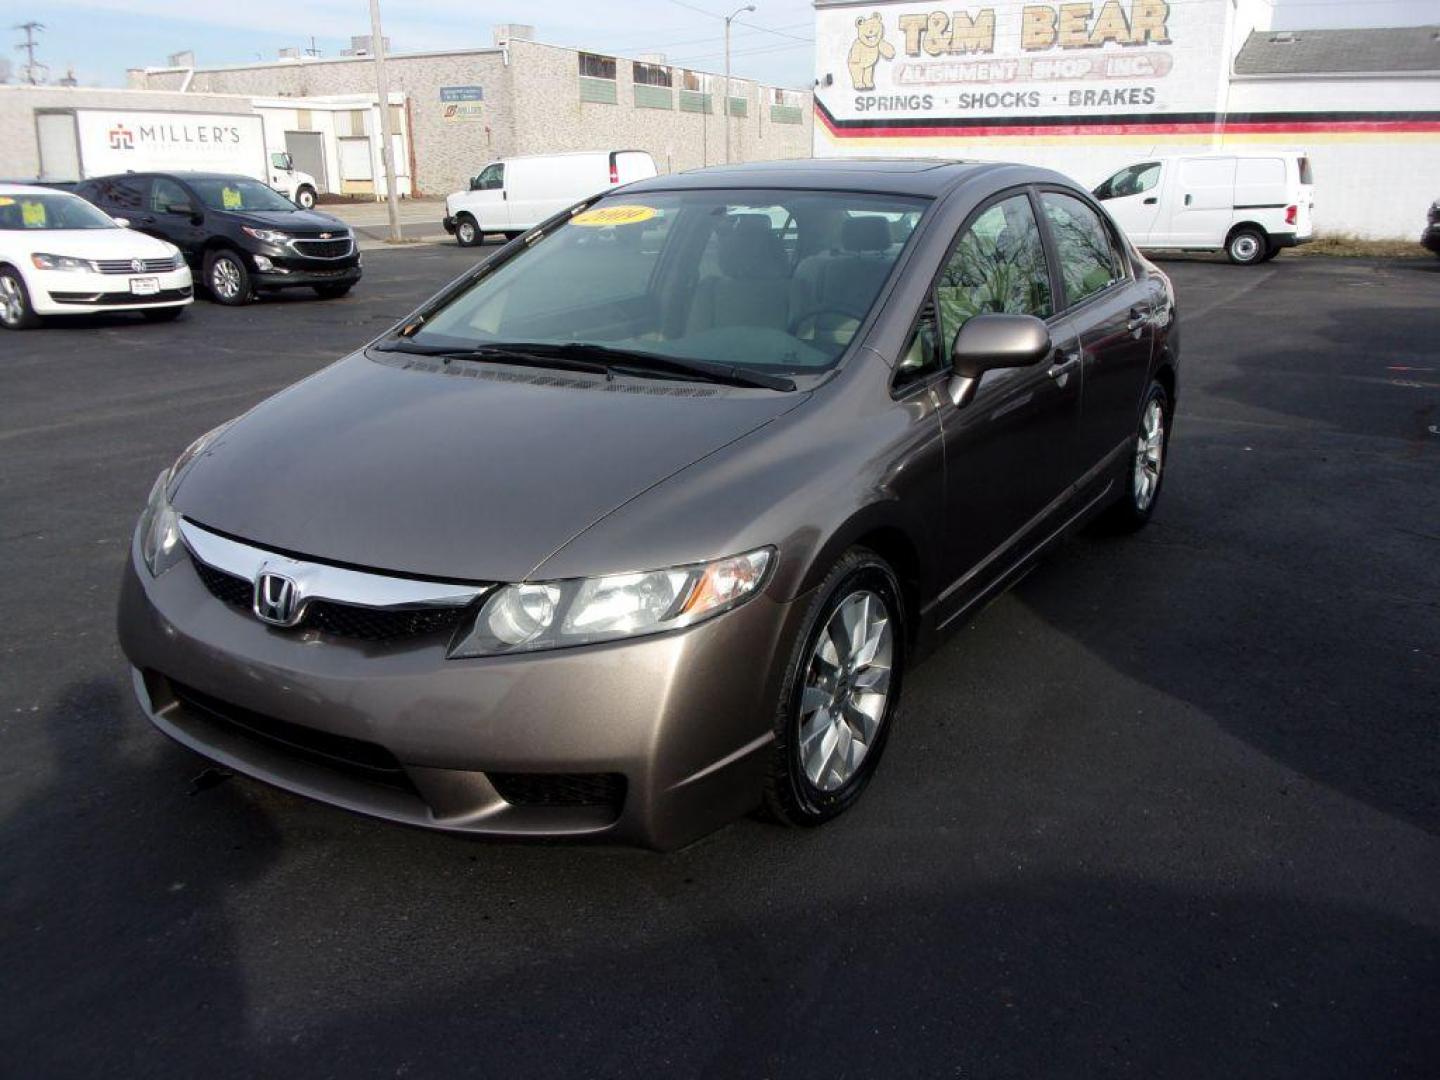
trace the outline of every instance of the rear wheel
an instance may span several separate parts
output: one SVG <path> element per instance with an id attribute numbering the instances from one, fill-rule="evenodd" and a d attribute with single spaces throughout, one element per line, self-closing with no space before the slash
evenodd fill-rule
<path id="1" fill-rule="evenodd" d="M 336 299 L 347 295 L 352 287 L 352 283 L 344 284 L 320 285 L 313 287 L 317 295 L 322 299 Z"/>
<path id="2" fill-rule="evenodd" d="M 205 261 L 205 281 L 213 298 L 219 303 L 229 306 L 239 306 L 248 303 L 253 298 L 253 289 L 250 274 L 242 258 L 238 253 L 228 250 L 210 252 Z"/>
<path id="3" fill-rule="evenodd" d="M 169 307 L 142 310 L 141 315 L 147 321 L 155 323 L 171 322 L 179 318 L 186 309 L 182 306 L 173 306 Z"/>
<path id="4" fill-rule="evenodd" d="M 1258 229 L 1246 226 L 1236 230 L 1229 238 L 1226 249 L 1227 256 L 1231 262 L 1237 265 L 1254 265 L 1263 261 L 1269 248 L 1268 238 Z"/>
<path id="5" fill-rule="evenodd" d="M 765 805 L 771 816 L 783 823 L 800 826 L 817 825 L 836 817 L 858 800 L 878 766 L 898 702 L 905 647 L 904 618 L 899 585 L 890 567 L 871 551 L 855 548 L 845 554 L 818 588 L 790 659 L 775 721 L 773 755 L 765 790 Z"/>
<path id="6" fill-rule="evenodd" d="M 16 270 L 8 268 L 0 269 L 0 324 L 11 330 L 21 330 L 34 328 L 40 324 L 40 318 L 33 310 L 24 281 Z"/>
<path id="7" fill-rule="evenodd" d="M 1125 476 L 1125 488 L 1108 514 L 1109 523 L 1122 531 L 1135 531 L 1147 524 L 1153 512 L 1161 491 L 1168 447 L 1168 427 L 1171 411 L 1167 393 L 1159 381 L 1152 381 L 1146 397 Z"/>
<path id="8" fill-rule="evenodd" d="M 465 247 L 474 246 L 480 242 L 482 238 L 477 222 L 469 214 L 460 214 L 456 222 L 456 239 L 460 246 Z"/>

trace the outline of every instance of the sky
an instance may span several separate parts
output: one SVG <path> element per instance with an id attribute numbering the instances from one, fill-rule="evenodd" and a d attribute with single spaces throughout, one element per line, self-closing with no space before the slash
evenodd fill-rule
<path id="1" fill-rule="evenodd" d="M 37 58 L 49 65 L 52 79 L 72 66 L 81 85 L 123 86 L 126 67 L 165 64 L 168 54 L 193 49 L 201 67 L 274 58 L 282 46 L 309 48 L 311 34 L 322 55 L 333 56 L 348 45 L 350 36 L 369 33 L 367 0 L 246 0 L 238 4 L 197 5 L 191 0 L 7 0 L 5 23 L 44 22 Z M 385 33 L 397 51 L 490 45 L 492 25 L 509 22 L 531 22 L 539 40 L 628 56 L 662 51 L 670 63 L 716 72 L 723 68 L 722 15 L 735 9 L 713 0 L 528 0 L 384 0 Z M 775 85 L 808 87 L 813 77 L 813 8 L 810 0 L 748 0 L 758 9 L 737 19 L 732 30 L 732 68 L 735 74 Z M 1278 0 L 1274 24 L 1277 29 L 1440 23 L 1440 0 Z M 5 50 L 17 70 L 23 54 Z M 21 34 L 7 30 L 11 43 L 20 42 Z"/>

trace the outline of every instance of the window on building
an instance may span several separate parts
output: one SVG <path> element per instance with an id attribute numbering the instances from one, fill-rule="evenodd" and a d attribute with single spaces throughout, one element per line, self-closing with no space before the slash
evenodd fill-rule
<path id="1" fill-rule="evenodd" d="M 586 53 L 579 53 L 579 74 L 584 77 L 612 80 L 616 80 L 616 61 L 613 57 L 609 57 Z"/>
<path id="2" fill-rule="evenodd" d="M 643 85 L 668 88 L 672 87 L 673 78 L 671 69 L 665 65 L 636 62 L 633 65 L 633 80 L 636 85 Z"/>
<path id="3" fill-rule="evenodd" d="M 1055 192 L 1044 192 L 1042 198 L 1046 215 L 1054 241 L 1064 283 L 1067 303 L 1073 305 L 1101 291 L 1126 275 L 1108 230 L 1095 211 L 1079 199 Z"/>
<path id="4" fill-rule="evenodd" d="M 771 88 L 770 118 L 773 123 L 794 124 L 803 124 L 802 99 L 799 93 L 779 88 Z"/>
<path id="5" fill-rule="evenodd" d="M 682 89 L 693 92 L 704 93 L 709 93 L 709 77 L 702 73 L 687 70 L 682 72 Z"/>

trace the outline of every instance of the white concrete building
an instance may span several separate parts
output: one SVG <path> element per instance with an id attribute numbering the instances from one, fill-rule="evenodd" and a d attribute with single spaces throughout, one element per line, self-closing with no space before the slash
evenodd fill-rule
<path id="1" fill-rule="evenodd" d="M 1308 151 L 1315 175 L 1317 231 L 1375 238 L 1415 238 L 1431 201 L 1440 195 L 1440 27 L 1273 32 L 1271 0 L 1091 0 L 1077 3 L 994 0 L 982 7 L 883 0 L 816 0 L 816 155 L 925 155 L 1033 162 L 1057 169 L 1091 186 L 1124 165 L 1164 154 L 1282 148 Z"/>

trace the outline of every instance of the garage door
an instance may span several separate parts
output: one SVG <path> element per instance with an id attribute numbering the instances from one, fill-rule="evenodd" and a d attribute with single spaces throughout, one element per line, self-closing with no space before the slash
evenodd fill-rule
<path id="1" fill-rule="evenodd" d="M 374 178 L 369 137 L 346 137 L 338 139 L 342 192 L 353 194 L 374 192 Z"/>
<path id="2" fill-rule="evenodd" d="M 315 177 L 317 188 L 321 193 L 330 191 L 324 157 L 323 135 L 318 132 L 285 131 L 286 150 L 290 153 L 296 168 Z"/>

